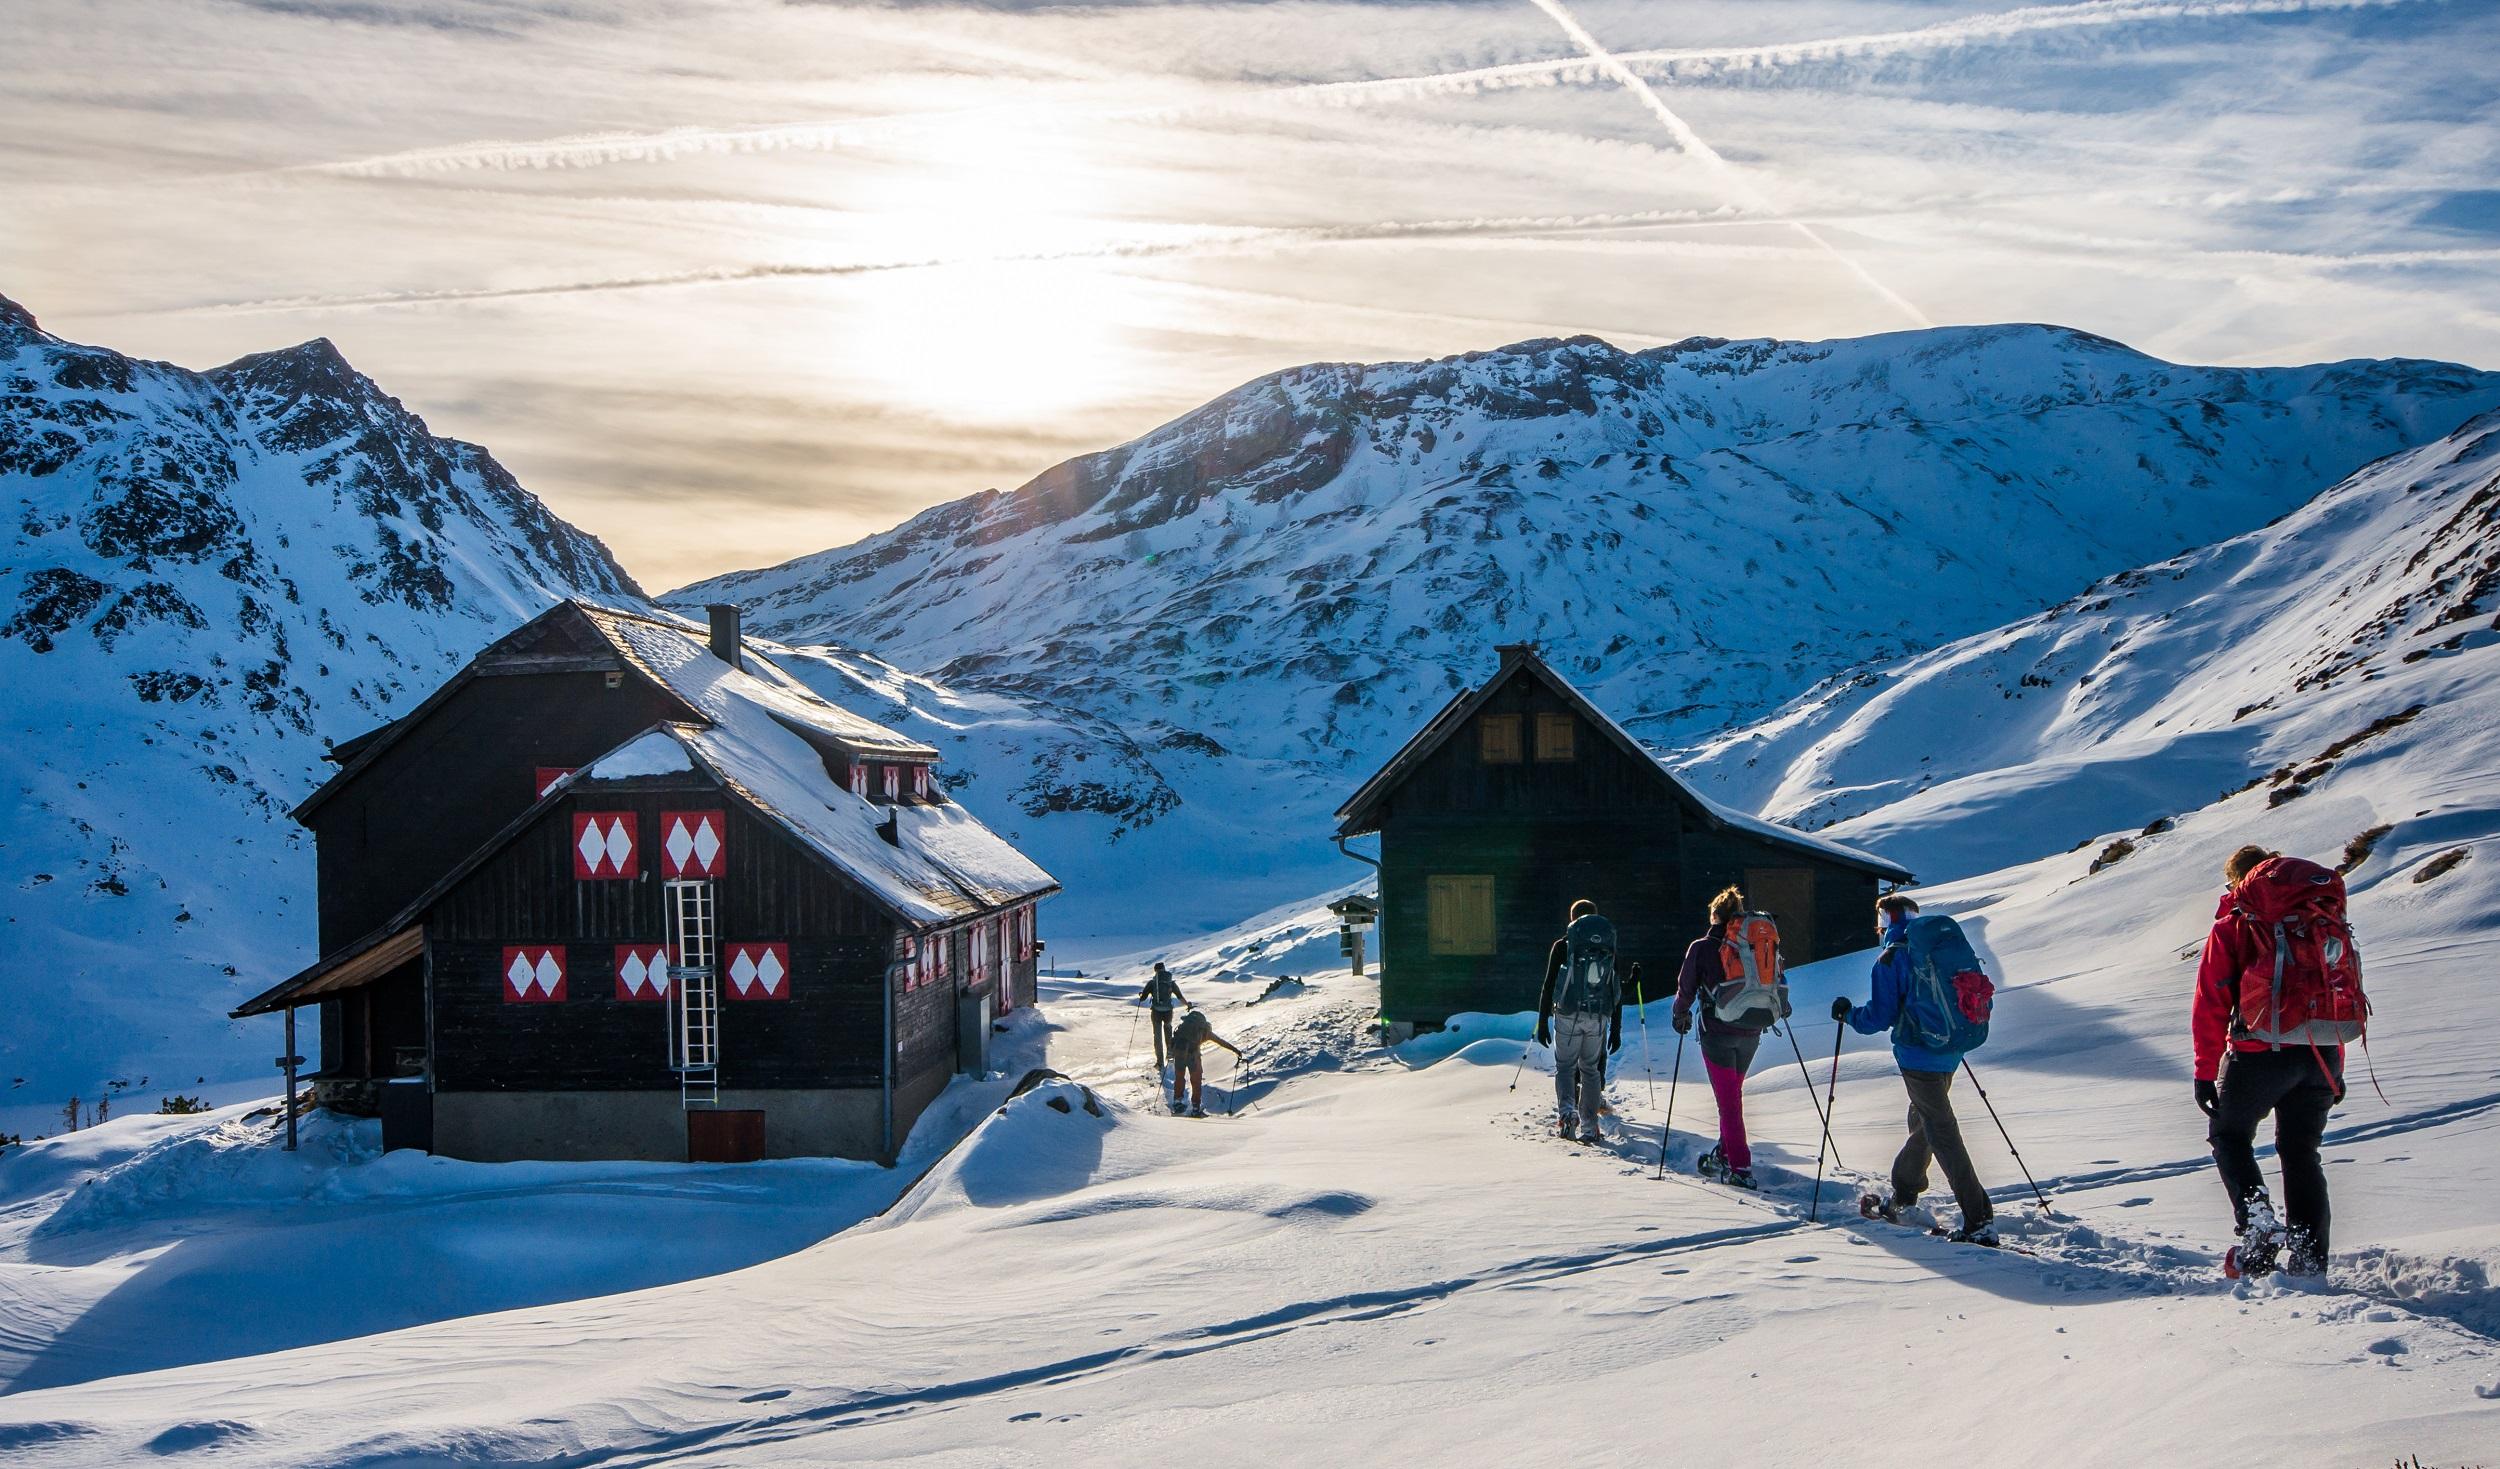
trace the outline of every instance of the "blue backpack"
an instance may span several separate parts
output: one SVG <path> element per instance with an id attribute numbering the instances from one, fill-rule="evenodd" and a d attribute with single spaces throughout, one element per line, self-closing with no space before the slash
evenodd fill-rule
<path id="1" fill-rule="evenodd" d="M 1893 1040 L 1914 1046 L 1960 1053 L 1980 1048 L 1987 1039 L 1995 989 L 1970 943 L 1955 920 L 1942 914 L 1915 916 L 1908 922 L 1905 943 L 1910 972 L 1906 992 L 1892 1031 Z"/>
<path id="2" fill-rule="evenodd" d="M 1609 1013 L 1621 1002 L 1616 976 L 1616 931 L 1608 919 L 1592 913 L 1572 922 L 1565 932 L 1566 964 L 1556 996 L 1555 1011 L 1561 1014 Z"/>

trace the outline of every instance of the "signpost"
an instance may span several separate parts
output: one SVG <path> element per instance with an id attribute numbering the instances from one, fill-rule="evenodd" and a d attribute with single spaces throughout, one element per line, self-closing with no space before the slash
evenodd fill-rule
<path id="1" fill-rule="evenodd" d="M 1378 920 L 1379 906 L 1377 900 L 1361 895 L 1352 895 L 1327 905 L 1340 919 L 1340 952 L 1349 958 L 1352 974 L 1360 978 L 1365 972 L 1365 954 L 1364 931 Z"/>

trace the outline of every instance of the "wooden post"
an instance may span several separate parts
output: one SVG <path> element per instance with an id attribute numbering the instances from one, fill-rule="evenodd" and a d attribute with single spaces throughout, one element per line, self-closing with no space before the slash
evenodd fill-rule
<path id="1" fill-rule="evenodd" d="M 296 1109 L 297 1069 L 301 1062 L 296 1046 L 296 1009 L 291 1005 L 284 1010 L 285 1054 L 278 1060 L 285 1073 L 286 1091 L 283 1105 L 286 1129 L 285 1151 L 296 1152 L 298 1143 Z"/>

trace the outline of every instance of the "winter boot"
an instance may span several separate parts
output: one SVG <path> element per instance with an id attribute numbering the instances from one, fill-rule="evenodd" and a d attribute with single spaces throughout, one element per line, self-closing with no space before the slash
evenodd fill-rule
<path id="1" fill-rule="evenodd" d="M 1566 1140 L 1571 1139 L 1577 1130 L 1577 1119 L 1573 1112 L 1567 1110 L 1557 1113 L 1555 1131 L 1558 1136 Z"/>
<path id="2" fill-rule="evenodd" d="M 1187 1114 L 1190 1118 L 1198 1119 L 1202 1119 L 1207 1115 L 1201 1106 L 1192 1106 L 1189 1110 Z"/>
<path id="3" fill-rule="evenodd" d="M 1696 1161 L 1695 1168 L 1698 1174 L 1706 1179 L 1721 1180 L 1725 1178 L 1728 1171 L 1722 1146 L 1715 1145 Z"/>
<path id="4" fill-rule="evenodd" d="M 1901 1211 L 1898 1205 L 1873 1193 L 1861 1194 L 1858 1207 L 1862 1216 L 1892 1224 L 1901 1224 Z"/>
<path id="5" fill-rule="evenodd" d="M 1581 1123 L 1577 1135 L 1577 1141 L 1583 1144 L 1596 1144 L 1602 1142 L 1602 1133 L 1596 1118 L 1590 1118 Z"/>
<path id="6" fill-rule="evenodd" d="M 2273 1210 L 2269 1194 L 2261 1188 L 2250 1193 L 2246 1209 L 2246 1222 L 2238 1243 L 2227 1251 L 2223 1265 L 2225 1276 L 2234 1279 L 2267 1275 L 2278 1269 L 2288 1233 Z"/>
<path id="7" fill-rule="evenodd" d="M 1982 1221 L 1976 1225 L 1966 1224 L 1951 1231 L 1946 1237 L 1952 1242 L 1971 1244 L 1990 1249 L 1999 1248 L 1999 1240 L 1992 1221 Z"/>
<path id="8" fill-rule="evenodd" d="M 1752 1172 L 1748 1169 L 1730 1169 L 1726 1173 L 1723 1181 L 1729 1186 L 1744 1190 L 1758 1190 L 1758 1185 Z"/>

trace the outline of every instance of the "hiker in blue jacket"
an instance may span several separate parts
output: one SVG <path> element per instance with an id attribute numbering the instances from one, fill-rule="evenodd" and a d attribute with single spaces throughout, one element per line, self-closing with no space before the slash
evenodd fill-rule
<path id="1" fill-rule="evenodd" d="M 1870 1000 L 1859 1006 L 1844 997 L 1834 1001 L 1832 1015 L 1863 1035 L 1892 1028 L 1894 1054 L 1909 1097 L 1908 1136 L 1892 1167 L 1892 1200 L 1875 1204 L 1875 1212 L 1896 1223 L 1902 1211 L 1913 1205 L 1929 1183 L 1931 1159 L 1944 1173 L 1962 1210 L 1963 1225 L 1950 1233 L 1955 1240 L 1994 1247 L 1993 1206 L 1976 1174 L 1948 1095 L 1962 1053 L 1909 1041 L 1900 1025 L 1912 975 L 1907 928 L 1918 907 L 1914 900 L 1897 894 L 1881 898 L 1877 904 L 1883 945 L 1872 970 Z"/>

